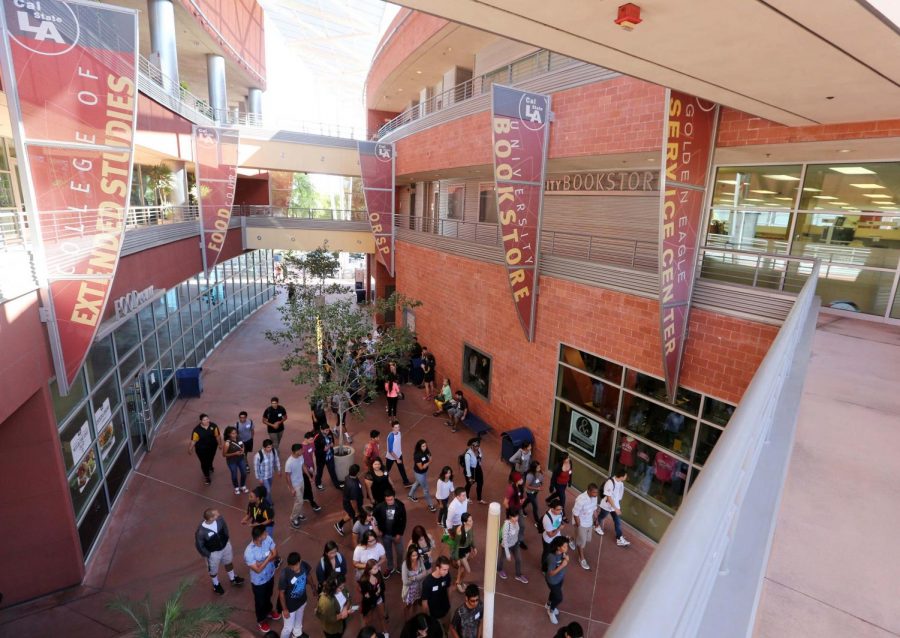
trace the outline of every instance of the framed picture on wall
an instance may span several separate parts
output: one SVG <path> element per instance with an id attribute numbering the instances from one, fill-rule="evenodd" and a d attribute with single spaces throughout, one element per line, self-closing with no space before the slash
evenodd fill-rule
<path id="1" fill-rule="evenodd" d="M 592 457 L 596 455 L 600 426 L 599 422 L 580 412 L 572 409 L 568 443 L 582 450 Z"/>
<path id="2" fill-rule="evenodd" d="M 485 399 L 489 399 L 491 367 L 492 365 L 492 358 L 468 345 L 464 344 L 462 379 L 464 384 Z"/>

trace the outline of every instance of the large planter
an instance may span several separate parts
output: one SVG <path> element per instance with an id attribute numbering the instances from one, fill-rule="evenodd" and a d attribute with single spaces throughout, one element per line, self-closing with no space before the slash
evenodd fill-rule
<path id="1" fill-rule="evenodd" d="M 345 445 L 342 447 L 337 445 L 334 449 L 334 460 L 336 473 L 339 480 L 343 482 L 349 471 L 350 466 L 355 462 L 355 449 L 349 445 Z"/>

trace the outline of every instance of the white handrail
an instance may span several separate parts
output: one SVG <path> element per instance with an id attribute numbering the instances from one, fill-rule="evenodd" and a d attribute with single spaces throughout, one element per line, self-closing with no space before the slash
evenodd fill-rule
<path id="1" fill-rule="evenodd" d="M 797 361 L 795 357 L 813 308 L 818 269 L 817 263 L 794 304 L 792 309 L 705 465 L 702 473 L 687 495 L 660 543 L 620 609 L 606 635 L 612 638 L 652 637 L 657 638 L 696 638 L 711 595 L 730 548 L 735 528 L 760 456 L 775 421 L 775 409 L 782 398 L 783 382 Z M 746 628 L 735 627 L 734 636 L 746 635 Z"/>

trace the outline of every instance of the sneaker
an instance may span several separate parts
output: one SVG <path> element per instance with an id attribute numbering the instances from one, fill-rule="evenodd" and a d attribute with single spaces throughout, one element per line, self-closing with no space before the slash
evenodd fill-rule
<path id="1" fill-rule="evenodd" d="M 245 486 L 241 488 L 241 492 L 245 494 L 249 492 L 248 488 Z"/>
<path id="2" fill-rule="evenodd" d="M 269 618 L 273 620 L 277 620 L 281 619 L 281 614 L 279 613 L 274 609 L 270 612 Z"/>
<path id="3" fill-rule="evenodd" d="M 306 520 L 306 519 L 305 515 L 299 514 L 297 517 L 297 519 L 301 521 Z"/>
<path id="4" fill-rule="evenodd" d="M 418 498 L 414 496 L 410 495 L 408 495 L 409 500 L 410 500 L 413 502 L 418 502 Z"/>
<path id="5" fill-rule="evenodd" d="M 624 547 L 626 547 L 632 544 L 623 537 L 619 537 L 616 542 L 617 546 Z"/>
<path id="6" fill-rule="evenodd" d="M 345 536 L 345 532 L 343 530 L 342 526 L 341 526 L 337 523 L 335 523 L 334 526 L 335 529 L 340 536 Z"/>
<path id="7" fill-rule="evenodd" d="M 553 612 L 556 610 L 551 610 L 548 606 L 547 610 L 548 616 L 550 620 L 551 623 L 555 625 L 558 624 L 557 614 Z"/>
<path id="8" fill-rule="evenodd" d="M 480 504 L 485 505 L 488 503 L 482 499 L 479 499 L 478 502 Z"/>
<path id="9" fill-rule="evenodd" d="M 313 505 L 312 507 L 314 512 L 318 512 L 322 510 L 322 507 L 318 505 Z"/>
<path id="10" fill-rule="evenodd" d="M 245 581 L 245 579 L 244 578 L 239 576 L 235 576 L 235 578 L 230 581 L 233 586 L 238 586 L 242 585 Z"/>
<path id="11" fill-rule="evenodd" d="M 213 592 L 219 595 L 224 595 L 225 591 L 221 584 L 217 584 L 213 586 Z"/>
<path id="12" fill-rule="evenodd" d="M 444 425 L 448 427 L 451 427 L 451 422 L 448 420 L 444 422 Z"/>
<path id="13" fill-rule="evenodd" d="M 497 576 L 505 581 L 508 577 L 504 570 L 500 570 L 497 572 Z"/>
<path id="14" fill-rule="evenodd" d="M 240 488 L 239 487 L 235 487 L 234 489 L 234 493 L 235 495 L 239 495 L 241 492 Z"/>
<path id="15" fill-rule="evenodd" d="M 324 491 L 325 489 L 324 485 L 322 484 L 317 484 L 316 486 L 320 491 Z"/>
<path id="16" fill-rule="evenodd" d="M 300 527 L 300 521 L 297 519 L 291 519 L 290 524 L 293 529 L 299 529 Z"/>
<path id="17" fill-rule="evenodd" d="M 455 433 L 459 431 L 458 430 L 456 427 L 451 427 L 451 433 Z"/>
<path id="18" fill-rule="evenodd" d="M 519 575 L 521 576 L 516 576 L 515 579 L 516 580 L 523 583 L 524 584 L 528 584 L 528 578 L 523 575 Z"/>
<path id="19" fill-rule="evenodd" d="M 569 546 L 570 550 L 575 551 L 576 549 L 576 545 L 573 539 L 570 538 L 568 542 L 569 542 Z"/>
<path id="20" fill-rule="evenodd" d="M 431 506 L 429 506 L 429 511 L 432 513 L 436 512 L 437 510 L 433 505 Z"/>
<path id="21" fill-rule="evenodd" d="M 590 571 L 590 567 L 588 563 L 584 558 L 580 562 L 581 567 L 585 570 L 586 570 Z"/>
<path id="22" fill-rule="evenodd" d="M 211 481 L 210 478 L 206 478 L 204 482 L 206 486 L 207 486 L 211 485 Z"/>
<path id="23" fill-rule="evenodd" d="M 383 575 L 384 579 L 386 580 L 390 578 L 397 571 L 391 568 L 386 571 Z"/>
<path id="24" fill-rule="evenodd" d="M 406 487 L 412 487 L 413 483 L 409 482 L 403 482 L 403 486 Z"/>
<path id="25" fill-rule="evenodd" d="M 599 525 L 594 528 L 595 533 L 596 533 L 601 536 L 605 535 L 604 534 L 604 532 L 601 526 L 600 527 Z"/>
<path id="26" fill-rule="evenodd" d="M 257 624 L 258 630 L 265 634 L 269 632 L 270 630 L 270 626 L 267 621 L 263 621 L 263 622 Z"/>

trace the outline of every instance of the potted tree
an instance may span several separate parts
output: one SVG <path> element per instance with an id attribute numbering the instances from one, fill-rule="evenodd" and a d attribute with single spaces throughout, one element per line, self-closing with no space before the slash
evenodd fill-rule
<path id="1" fill-rule="evenodd" d="M 284 370 L 292 372 L 294 384 L 309 386 L 307 397 L 311 403 L 318 402 L 335 407 L 339 414 L 335 463 L 338 478 L 343 480 L 354 458 L 354 449 L 348 445 L 343 425 L 350 415 L 361 420 L 364 415 L 364 398 L 377 394 L 378 371 L 383 370 L 391 360 L 397 360 L 407 355 L 413 344 L 414 333 L 404 326 L 383 328 L 377 339 L 368 340 L 376 331 L 376 317 L 383 316 L 390 310 L 418 307 L 422 303 L 398 293 L 365 305 L 357 305 L 345 285 L 326 283 L 326 277 L 300 279 L 287 303 L 278 308 L 282 316 L 283 330 L 265 332 L 271 342 L 287 345 L 291 348 L 281 364 Z M 298 279 L 297 266 L 299 261 L 288 258 L 285 262 L 287 280 Z"/>
<path id="2" fill-rule="evenodd" d="M 161 215 L 164 219 L 169 220 L 173 217 L 173 212 L 169 206 L 169 199 L 173 191 L 173 173 L 171 168 L 161 162 L 160 164 L 144 168 L 142 173 L 147 177 L 148 185 L 154 193 L 157 204 L 161 207 Z"/>
<path id="3" fill-rule="evenodd" d="M 193 579 L 187 579 L 182 581 L 178 587 L 159 610 L 153 611 L 149 594 L 139 601 L 134 601 L 121 595 L 109 603 L 109 608 L 125 615 L 131 619 L 135 628 L 125 636 L 132 638 L 238 638 L 248 634 L 236 628 L 227 621 L 232 609 L 216 603 L 208 603 L 196 608 L 186 608 L 183 599 L 186 592 L 193 584 Z"/>

